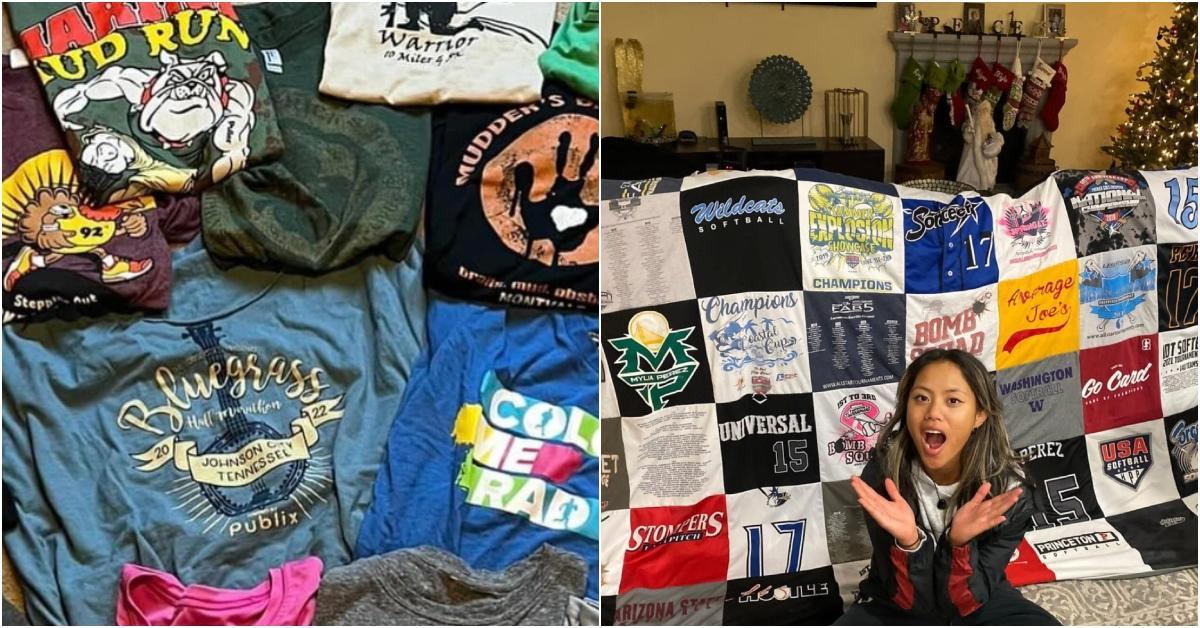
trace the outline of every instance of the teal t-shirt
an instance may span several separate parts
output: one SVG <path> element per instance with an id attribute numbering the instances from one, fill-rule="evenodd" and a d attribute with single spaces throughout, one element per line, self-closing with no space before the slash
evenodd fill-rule
<path id="1" fill-rule="evenodd" d="M 19 515 L 3 536 L 8 555 L 25 582 L 29 614 L 36 624 L 112 624 L 120 566 L 130 562 L 172 573 L 184 582 L 245 589 L 264 581 L 269 568 L 313 554 L 331 568 L 350 561 L 391 424 L 425 336 L 425 299 L 421 284 L 419 246 L 400 264 L 377 258 L 316 279 L 241 269 L 224 273 L 215 268 L 197 241 L 175 254 L 176 283 L 170 307 L 162 318 L 120 317 L 4 328 L 3 364 L 4 489 Z"/>
<path id="2" fill-rule="evenodd" d="M 580 94 L 597 100 L 599 91 L 599 60 L 600 8 L 598 2 L 578 2 L 572 4 L 567 16 L 556 32 L 548 49 L 539 56 L 539 65 L 547 79 L 561 81 Z"/>

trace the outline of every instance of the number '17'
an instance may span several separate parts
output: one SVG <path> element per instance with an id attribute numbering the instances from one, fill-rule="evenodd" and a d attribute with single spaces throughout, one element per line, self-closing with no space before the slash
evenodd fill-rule
<path id="1" fill-rule="evenodd" d="M 785 573 L 794 573 L 800 570 L 804 541 L 806 522 L 805 518 L 800 520 L 775 522 L 771 524 L 777 532 L 789 537 L 788 561 Z M 759 577 L 763 575 L 763 534 L 762 525 L 743 526 L 747 536 L 748 553 L 747 558 L 747 578 Z"/>

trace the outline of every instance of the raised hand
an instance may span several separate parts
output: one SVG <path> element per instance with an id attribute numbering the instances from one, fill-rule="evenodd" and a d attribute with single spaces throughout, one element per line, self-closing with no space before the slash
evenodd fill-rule
<path id="1" fill-rule="evenodd" d="M 523 228 L 526 248 L 524 256 L 529 259 L 537 259 L 551 267 L 570 261 L 564 258 L 583 245 L 598 223 L 598 202 L 588 190 L 589 179 L 596 164 L 599 145 L 598 134 L 590 135 L 588 148 L 574 172 L 569 171 L 573 137 L 571 131 L 564 131 L 559 135 L 555 163 L 555 177 L 552 184 L 540 194 L 535 193 L 537 173 L 533 163 L 523 161 L 514 168 L 515 193 L 508 214 L 513 217 L 520 210 L 520 224 Z"/>
<path id="2" fill-rule="evenodd" d="M 956 547 L 966 544 L 980 534 L 1000 524 L 1006 520 L 1005 514 L 1017 501 L 1023 489 L 1019 487 L 989 499 L 985 499 L 991 487 L 990 482 L 985 482 L 968 502 L 958 509 L 952 520 L 949 536 L 950 543 Z"/>
<path id="3" fill-rule="evenodd" d="M 911 508 L 899 493 L 897 488 L 890 478 L 885 480 L 885 489 L 888 495 L 887 499 L 880 495 L 858 476 L 853 476 L 851 480 L 851 484 L 858 497 L 858 501 L 863 508 L 876 522 L 884 530 L 893 536 L 901 546 L 910 547 L 920 539 L 915 520 L 915 516 Z"/>

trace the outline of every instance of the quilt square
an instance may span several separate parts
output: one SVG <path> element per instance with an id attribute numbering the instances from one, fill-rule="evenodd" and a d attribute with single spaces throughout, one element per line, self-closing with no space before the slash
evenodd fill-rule
<path id="1" fill-rule="evenodd" d="M 1108 517 L 1109 523 L 1122 534 L 1130 545 L 1138 550 L 1144 562 L 1156 571 L 1195 566 L 1197 554 L 1197 516 L 1179 500 L 1172 500 L 1153 506 Z M 1168 545 L 1162 542 L 1162 538 L 1170 538 L 1174 541 Z"/>
<path id="2" fill-rule="evenodd" d="M 1003 369 L 1064 353 L 1079 351 L 1079 293 L 1076 260 L 1071 260 L 1022 278 L 1000 282 L 998 290 L 999 308 L 999 339 L 997 349 L 996 368 Z"/>
<path id="3" fill-rule="evenodd" d="M 1052 179 L 1048 179 L 1016 199 L 1002 195 L 996 196 L 995 235 L 1000 280 L 1017 279 L 1076 258 L 1075 245 L 1066 209 L 1060 192 Z"/>
<path id="4" fill-rule="evenodd" d="M 1146 572 L 1151 570 L 1141 556 L 1111 524 L 1103 518 L 1064 526 L 1032 531 L 1027 534 L 1025 539 L 1030 545 L 1043 565 L 1055 574 L 1055 580 L 1098 578 Z"/>
<path id="5" fill-rule="evenodd" d="M 1158 271 L 1157 275 L 1158 323 L 1158 331 L 1165 332 L 1194 327 L 1197 321 L 1197 305 L 1198 261 L 1197 250 L 1199 245 L 1195 242 L 1179 244 L 1160 244 L 1157 248 Z"/>
<path id="6" fill-rule="evenodd" d="M 1037 443 L 1072 438 L 1083 434 L 1083 413 L 1079 358 L 1076 352 L 1058 355 L 1010 368 L 998 370 L 995 381 L 1003 403 L 1005 420 L 1011 447 L 1018 448 Z"/>
<path id="7" fill-rule="evenodd" d="M 784 486 L 759 489 L 728 495 L 726 499 L 729 510 L 729 552 L 728 579 L 755 578 L 766 575 L 792 573 L 830 565 L 830 560 L 823 516 L 821 487 L 818 483 L 798 486 Z"/>
<path id="8" fill-rule="evenodd" d="M 1197 408 L 1193 407 L 1187 410 L 1165 417 L 1162 422 L 1167 435 L 1172 473 L 1180 496 L 1194 496 L 1197 491 Z"/>
<path id="9" fill-rule="evenodd" d="M 601 419 L 600 485 L 603 498 L 601 502 L 601 511 L 613 509 L 625 509 L 629 507 L 629 476 L 625 458 L 627 450 L 623 442 L 622 419 L 618 417 Z"/>
<path id="10" fill-rule="evenodd" d="M 711 378 L 704 345 L 703 330 L 694 301 L 683 301 L 639 309 L 625 310 L 602 315 L 601 344 L 613 382 L 621 416 L 640 416 L 661 410 L 667 406 L 712 402 Z"/>
<path id="11" fill-rule="evenodd" d="M 997 337 L 995 331 L 999 325 L 998 303 L 996 296 L 997 286 L 993 284 L 966 291 L 923 295 L 908 295 L 906 317 L 906 355 L 910 363 L 922 354 L 931 349 L 958 349 L 968 352 L 981 361 L 990 372 L 995 370 Z"/>
<path id="12" fill-rule="evenodd" d="M 708 496 L 724 493 L 721 458 L 721 446 L 718 440 L 716 407 L 710 404 L 669 407 L 651 415 L 621 418 L 622 439 L 625 449 L 625 463 L 629 473 L 630 505 L 635 507 L 688 505 Z"/>
<path id="13" fill-rule="evenodd" d="M 905 299 L 903 295 L 814 292 L 804 294 L 805 318 L 808 329 L 808 352 L 814 392 L 898 381 L 905 365 L 904 349 Z"/>
<path id="14" fill-rule="evenodd" d="M 871 452 L 882 430 L 895 413 L 897 384 L 878 385 L 821 392 L 813 394 L 813 403 L 816 420 L 816 436 L 820 457 L 821 480 L 826 482 L 845 480 L 860 474 L 870 458 Z"/>
<path id="15" fill-rule="evenodd" d="M 798 289 L 803 285 L 801 274 L 800 219 L 796 182 L 793 176 L 758 173 L 753 175 L 707 179 L 702 176 L 688 178 L 680 195 L 680 212 L 683 218 L 683 231 L 697 297 L 704 297 L 750 291 L 780 291 Z M 735 259 L 738 272 L 729 272 Z M 702 183 L 696 187 L 688 187 L 693 181 Z M 757 254 L 769 250 L 769 255 Z"/>
<path id="16" fill-rule="evenodd" d="M 905 250 L 905 289 L 908 294 L 924 294 L 967 290 L 996 283 L 999 279 L 995 248 L 993 213 L 988 200 L 975 193 L 952 196 L 897 186 L 902 200 Z"/>
<path id="17" fill-rule="evenodd" d="M 1079 274 L 1080 316 L 1080 345 L 1082 349 L 1112 344 L 1139 335 L 1154 333 L 1158 328 L 1158 300 L 1155 295 L 1158 263 L 1155 246 L 1144 246 L 1097 254 L 1080 260 Z"/>
<path id="18" fill-rule="evenodd" d="M 1031 494 L 1037 511 L 1032 518 L 1033 529 L 1042 529 L 1067 525 L 1102 518 L 1104 514 L 1096 498 L 1086 441 L 1082 436 L 1062 440 L 1037 443 L 1016 450 L 1017 455 L 1026 460 L 1026 467 L 1037 483 Z"/>
<path id="19" fill-rule="evenodd" d="M 1155 210 L 1156 238 L 1158 243 L 1196 242 L 1198 238 L 1197 187 L 1197 167 L 1184 170 L 1150 171 L 1139 171 L 1139 174 L 1146 183 L 1148 193 L 1152 199 Z"/>
<path id="20" fill-rule="evenodd" d="M 730 580 L 726 590 L 724 620 L 727 625 L 829 625 L 843 613 L 837 584 L 832 566 L 792 573 Z"/>
<path id="21" fill-rule="evenodd" d="M 712 582 L 703 584 L 657 589 L 635 589 L 618 596 L 615 601 L 611 625 L 712 625 L 721 624 L 726 586 L 724 582 Z"/>
<path id="22" fill-rule="evenodd" d="M 701 298 L 697 301 L 703 328 L 703 336 L 712 375 L 713 394 L 717 402 L 731 402 L 748 395 L 759 401 L 772 394 L 811 392 L 802 292 L 795 290 L 779 292 L 750 292 Z"/>
<path id="23" fill-rule="evenodd" d="M 808 270 L 804 274 L 804 290 L 904 293 L 904 245 L 900 204 L 897 197 L 885 193 L 826 182 L 800 181 L 798 185 L 801 202 L 801 247 Z"/>
<path id="24" fill-rule="evenodd" d="M 603 200 L 600 227 L 603 240 L 603 262 L 601 266 L 601 313 L 694 299 L 695 293 L 688 254 L 683 235 L 683 219 L 679 213 L 679 193 L 663 193 L 646 196 Z"/>
<path id="25" fill-rule="evenodd" d="M 1160 333 L 1158 337 L 1159 357 L 1158 365 L 1162 414 L 1174 414 L 1197 405 L 1197 383 L 1200 379 L 1200 358 L 1198 358 L 1198 347 L 1200 341 L 1195 328 Z"/>
<path id="26" fill-rule="evenodd" d="M 727 579 L 729 555 L 729 520 L 725 495 L 714 495 L 687 506 L 635 508 L 630 511 L 630 535 L 626 546 L 619 591 L 622 596 L 634 589 L 656 589 L 706 583 L 723 582 Z M 723 586 L 718 595 L 723 601 L 724 593 Z"/>
<path id="27" fill-rule="evenodd" d="M 758 488 L 813 483 L 820 481 L 819 443 L 814 427 L 812 394 L 774 395 L 762 402 L 747 398 L 731 403 L 717 405 L 717 430 L 727 493 L 737 493 Z"/>
<path id="28" fill-rule="evenodd" d="M 1153 198 L 1147 191 L 1147 184 L 1138 172 L 1069 170 L 1062 170 L 1053 175 L 1068 210 L 1079 257 L 1131 247 L 1156 243 L 1156 218 Z"/>
<path id="29" fill-rule="evenodd" d="M 1159 504 L 1166 501 L 1180 498 L 1173 475 L 1166 438 L 1161 418 L 1086 435 L 1089 463 L 1098 505 L 1106 516 L 1112 516 Z"/>
<path id="30" fill-rule="evenodd" d="M 1116 344 L 1080 351 L 1083 408 L 1085 432 L 1091 433 L 1162 416 L 1161 410 L 1158 366 L 1159 356 L 1156 333 L 1129 339 Z"/>

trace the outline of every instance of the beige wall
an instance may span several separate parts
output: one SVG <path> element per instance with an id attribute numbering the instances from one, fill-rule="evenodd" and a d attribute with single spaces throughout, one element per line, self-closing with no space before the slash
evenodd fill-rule
<path id="1" fill-rule="evenodd" d="M 725 100 L 729 111 L 729 131 L 732 136 L 757 136 L 761 127 L 748 98 L 748 77 L 759 60 L 774 53 L 792 56 L 805 66 L 813 82 L 814 100 L 807 114 L 806 135 L 824 135 L 823 92 L 834 87 L 859 87 L 870 95 L 870 137 L 886 149 L 890 174 L 893 125 L 887 109 L 895 93 L 895 55 L 886 33 L 893 28 L 894 4 L 881 2 L 874 8 L 787 5 L 781 12 L 779 4 L 674 3 L 670 4 L 606 2 L 602 9 L 602 134 L 623 135 L 614 74 L 613 43 L 616 38 L 638 38 L 645 51 L 643 90 L 673 92 L 678 129 L 693 129 L 699 136 L 715 136 L 714 101 Z M 1069 71 L 1068 94 L 1052 155 L 1060 167 L 1105 168 L 1111 160 L 1100 149 L 1123 119 L 1128 96 L 1145 85 L 1134 78 L 1137 67 L 1153 57 L 1157 27 L 1168 23 L 1173 10 L 1170 4 L 1071 3 L 1067 7 L 1068 36 L 1080 41 L 1065 59 Z M 985 10 L 988 24 L 1013 10 L 1028 32 L 1041 20 L 1041 3 L 988 3 Z M 962 15 L 962 3 L 919 3 L 916 7 L 927 16 L 937 16 L 945 23 Z M 801 135 L 800 122 L 784 125 L 764 124 L 765 135 Z M 964 45 L 964 59 L 974 57 L 974 48 Z"/>

